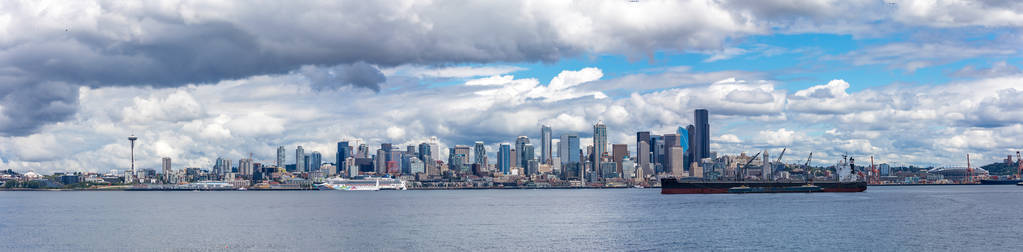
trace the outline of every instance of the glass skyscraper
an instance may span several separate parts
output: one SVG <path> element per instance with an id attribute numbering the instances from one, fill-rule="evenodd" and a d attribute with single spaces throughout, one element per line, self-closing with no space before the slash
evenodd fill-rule
<path id="1" fill-rule="evenodd" d="M 542 125 L 541 130 L 541 163 L 546 164 L 551 164 L 553 158 L 552 153 L 552 131 L 550 125 Z"/>
<path id="2" fill-rule="evenodd" d="M 504 143 L 500 145 L 498 155 L 497 154 L 498 160 L 498 165 L 497 163 L 498 168 L 504 175 L 508 175 L 510 173 L 511 161 L 511 147 L 508 143 Z"/>

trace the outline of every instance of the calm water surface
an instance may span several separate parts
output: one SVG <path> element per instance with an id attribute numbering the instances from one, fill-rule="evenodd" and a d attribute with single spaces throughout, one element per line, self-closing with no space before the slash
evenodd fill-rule
<path id="1" fill-rule="evenodd" d="M 1019 218 L 1023 204 L 1023 186 L 918 186 L 914 187 L 872 187 L 863 193 L 776 194 L 746 195 L 660 195 L 658 189 L 581 190 L 489 190 L 352 192 L 328 191 L 282 192 L 233 191 L 228 192 L 0 192 L 0 251 L 48 250 L 140 250 L 309 250 L 386 251 L 403 250 L 452 251 L 503 250 L 581 250 L 585 251 L 608 250 L 871 250 L 963 250 L 1008 251 L 1023 249 L 1023 221 Z"/>

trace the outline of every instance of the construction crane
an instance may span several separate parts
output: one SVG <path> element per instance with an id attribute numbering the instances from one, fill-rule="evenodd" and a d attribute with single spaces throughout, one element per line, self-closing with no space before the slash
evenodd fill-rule
<path id="1" fill-rule="evenodd" d="M 783 149 L 779 155 L 776 162 L 779 163 L 781 163 L 781 160 L 787 149 L 788 148 L 783 148 Z"/>
<path id="2" fill-rule="evenodd" d="M 873 156 L 870 156 L 871 162 L 871 171 L 872 175 L 871 177 L 873 181 L 874 179 L 873 183 L 878 184 L 879 184 L 879 172 L 874 163 L 874 159 Z"/>
<path id="3" fill-rule="evenodd" d="M 1017 151 L 1017 179 L 1019 179 L 1023 178 L 1023 162 L 1020 151 Z"/>
<path id="4" fill-rule="evenodd" d="M 973 181 L 973 170 L 971 166 L 970 161 L 969 153 L 966 154 L 967 162 L 967 181 L 968 183 L 972 183 Z"/>
<path id="5" fill-rule="evenodd" d="M 745 173 L 747 166 L 751 164 L 761 153 L 762 152 L 759 152 L 757 153 L 749 159 L 749 161 L 739 168 L 743 170 L 741 172 L 737 170 L 736 172 L 737 180 L 741 181 L 742 179 L 743 181 L 744 177 L 742 174 Z"/>
<path id="6" fill-rule="evenodd" d="M 810 152 L 808 156 L 808 158 L 805 164 L 803 165 L 808 169 L 809 167 L 809 163 L 811 162 L 812 156 L 812 152 Z"/>

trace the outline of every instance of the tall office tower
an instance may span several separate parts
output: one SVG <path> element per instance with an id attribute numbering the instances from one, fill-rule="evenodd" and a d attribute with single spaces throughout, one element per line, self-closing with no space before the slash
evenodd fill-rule
<path id="1" fill-rule="evenodd" d="M 406 148 L 406 154 L 412 155 L 413 156 L 417 156 L 417 150 L 415 145 L 408 145 Z"/>
<path id="2" fill-rule="evenodd" d="M 693 136 L 695 145 L 690 145 L 694 150 L 694 161 L 697 161 L 703 158 L 708 158 L 710 153 L 709 145 L 710 135 L 709 131 L 708 110 L 704 109 L 695 109 L 694 114 L 695 127 L 694 129 Z"/>
<path id="3" fill-rule="evenodd" d="M 525 145 L 530 143 L 528 136 L 520 136 L 516 139 L 515 148 L 517 152 L 516 158 L 517 162 L 512 166 L 519 167 L 526 167 L 527 159 L 523 156 L 527 153 L 523 150 Z"/>
<path id="4" fill-rule="evenodd" d="M 469 157 L 471 153 L 472 152 L 471 147 L 464 145 L 457 145 L 452 149 L 454 149 L 454 153 L 458 155 L 461 155 L 461 160 L 460 160 L 462 164 L 468 165 L 472 164 L 470 161 Z"/>
<path id="5" fill-rule="evenodd" d="M 247 176 L 251 176 L 253 173 L 253 163 L 252 159 L 248 159 L 246 158 L 244 159 L 240 159 L 238 163 L 238 173 L 241 175 Z"/>
<path id="6" fill-rule="evenodd" d="M 171 162 L 171 158 L 169 157 L 163 157 L 162 160 L 162 172 L 165 176 L 171 174 L 172 172 Z"/>
<path id="7" fill-rule="evenodd" d="M 579 137 L 576 135 L 562 135 L 559 142 L 560 148 L 559 153 L 559 157 L 561 164 L 561 173 L 564 178 L 570 178 L 579 174 L 581 166 L 580 162 L 582 153 L 581 153 Z"/>
<path id="8" fill-rule="evenodd" d="M 625 178 L 624 167 L 622 162 L 623 158 L 629 156 L 627 144 L 613 144 L 612 146 L 613 160 L 616 164 L 618 169 L 617 172 L 620 178 Z"/>
<path id="9" fill-rule="evenodd" d="M 502 143 L 499 148 L 497 156 L 497 167 L 500 172 L 505 175 L 510 174 L 511 162 L 511 148 L 510 144 L 506 143 Z"/>
<path id="10" fill-rule="evenodd" d="M 317 151 L 313 151 L 310 157 L 310 161 L 307 165 L 308 167 L 307 172 L 309 172 L 318 171 L 320 167 L 322 164 L 322 154 Z"/>
<path id="11" fill-rule="evenodd" d="M 515 149 L 511 149 L 510 152 L 510 166 L 514 168 L 519 167 L 519 160 L 518 162 L 519 156 L 518 151 Z"/>
<path id="12" fill-rule="evenodd" d="M 382 143 L 380 149 L 381 150 L 385 151 L 385 159 L 384 157 L 385 162 L 388 161 L 393 161 L 392 159 L 391 152 L 393 149 L 392 144 L 390 143 Z"/>
<path id="13" fill-rule="evenodd" d="M 343 163 L 346 159 L 352 155 L 351 151 L 351 147 L 348 141 L 338 141 L 337 144 L 337 150 L 335 160 L 335 164 L 338 168 L 338 172 L 340 172 L 346 168 Z"/>
<path id="14" fill-rule="evenodd" d="M 601 161 L 601 157 L 607 153 L 607 136 L 606 127 L 602 121 L 598 121 L 593 127 L 594 132 L 593 139 L 594 152 L 593 153 L 593 160 L 591 161 L 594 165 L 594 167 L 598 167 Z"/>
<path id="15" fill-rule="evenodd" d="M 481 168 L 485 168 L 487 166 L 486 157 L 486 152 L 484 142 L 480 141 L 476 141 L 474 144 L 473 151 L 474 164 L 478 164 Z"/>
<path id="16" fill-rule="evenodd" d="M 651 137 L 650 132 L 646 131 L 641 131 L 636 133 L 636 156 L 635 154 L 637 164 L 641 167 L 645 167 L 640 158 L 645 156 L 646 164 L 649 164 L 652 155 L 651 151 Z M 640 142 L 646 142 L 647 147 L 645 152 L 640 149 Z"/>
<path id="17" fill-rule="evenodd" d="M 382 149 L 378 149 L 373 161 L 374 161 L 374 170 L 377 174 L 381 174 L 386 173 L 386 165 L 387 161 L 386 160 L 387 152 Z"/>
<path id="18" fill-rule="evenodd" d="M 663 148 L 666 155 L 664 164 L 662 165 L 664 169 L 667 173 L 675 174 L 676 170 L 681 171 L 683 170 L 682 166 L 684 161 L 683 159 L 683 155 L 679 154 L 677 157 L 672 148 L 676 147 L 681 148 L 680 141 L 680 137 L 676 134 L 663 134 L 664 143 Z M 680 166 L 673 166 L 677 164 Z"/>
<path id="19" fill-rule="evenodd" d="M 429 142 L 428 142 L 430 146 L 430 150 L 432 150 L 430 158 L 432 159 L 430 160 L 440 160 L 439 156 L 440 154 L 439 143 L 438 138 L 434 136 L 435 137 L 430 137 Z"/>
<path id="20" fill-rule="evenodd" d="M 425 143 L 420 143 L 418 146 L 418 158 L 425 163 L 429 168 L 429 164 L 432 163 L 432 154 L 430 153 L 434 150 L 432 150 L 430 145 L 424 142 Z"/>
<path id="21" fill-rule="evenodd" d="M 677 133 L 680 139 L 679 142 L 680 145 L 683 149 L 683 151 L 687 151 L 690 147 L 689 143 L 691 138 L 690 139 L 690 134 L 686 127 L 680 127 L 682 126 L 678 127 L 676 134 Z"/>
<path id="22" fill-rule="evenodd" d="M 303 162 L 304 167 L 300 168 L 305 172 L 312 172 L 312 170 L 310 168 L 311 155 L 310 154 L 306 154 L 304 157 Z"/>
<path id="23" fill-rule="evenodd" d="M 541 130 L 541 163 L 551 165 L 553 156 L 552 153 L 552 131 L 550 125 L 542 125 Z"/>
<path id="24" fill-rule="evenodd" d="M 223 158 L 221 157 L 219 157 L 215 160 L 214 165 L 211 171 L 212 174 L 218 175 L 223 173 L 222 169 L 223 162 Z"/>
<path id="25" fill-rule="evenodd" d="M 276 163 L 277 167 L 284 168 L 285 166 L 286 151 L 284 146 L 279 146 L 277 150 L 277 152 Z"/>
<path id="26" fill-rule="evenodd" d="M 685 166 L 689 166 L 693 162 L 698 162 L 698 158 L 695 157 L 695 144 L 694 133 L 695 129 L 694 125 L 688 125 L 686 128 L 688 149 L 685 150 L 686 160 Z"/>
<path id="27" fill-rule="evenodd" d="M 520 163 L 522 168 L 529 168 L 530 161 L 535 161 L 535 150 L 533 145 L 528 143 L 522 146 L 521 153 L 521 158 Z M 531 175 L 529 169 L 522 169 L 525 171 L 522 175 Z"/>
<path id="28" fill-rule="evenodd" d="M 369 158 L 370 154 L 369 150 L 368 145 L 364 144 L 359 144 L 358 148 L 357 146 L 357 150 L 356 157 L 359 158 Z"/>
<path id="29" fill-rule="evenodd" d="M 639 155 L 645 154 L 640 152 L 639 147 L 639 142 L 645 142 L 649 145 L 651 141 L 650 136 L 650 132 L 646 131 L 641 131 L 636 133 L 636 154 Z M 644 153 L 648 156 L 648 161 L 650 153 Z"/>
<path id="30" fill-rule="evenodd" d="M 651 158 L 652 168 L 654 168 L 654 173 L 661 172 L 663 168 L 665 158 L 664 147 L 664 141 L 663 136 L 657 135 L 651 135 L 651 149 L 652 154 Z"/>
<path id="31" fill-rule="evenodd" d="M 668 166 L 669 168 L 665 171 L 671 174 L 677 178 L 683 176 L 683 169 L 681 169 L 683 160 L 682 156 L 683 156 L 682 146 L 671 146 L 666 153 L 669 156 L 668 161 Z"/>
<path id="32" fill-rule="evenodd" d="M 298 172 L 305 172 L 304 168 L 306 167 L 304 160 L 304 158 L 306 155 L 302 146 L 297 146 L 296 153 L 295 158 L 296 156 L 295 171 Z"/>
<path id="33" fill-rule="evenodd" d="M 559 137 L 558 148 L 557 154 L 562 165 L 568 162 L 568 157 L 572 155 L 569 154 L 568 147 L 568 135 L 562 135 Z"/>
<path id="34" fill-rule="evenodd" d="M 652 171 L 650 165 L 650 155 L 648 155 L 650 147 L 648 143 L 644 141 L 637 142 L 637 150 L 638 154 L 636 157 L 639 168 L 643 171 L 641 175 L 650 174 Z"/>

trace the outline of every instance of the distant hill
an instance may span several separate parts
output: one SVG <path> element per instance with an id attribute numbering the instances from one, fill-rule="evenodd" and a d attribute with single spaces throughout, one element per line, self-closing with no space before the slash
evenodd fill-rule
<path id="1" fill-rule="evenodd" d="M 994 163 L 982 166 L 981 168 L 988 171 L 992 175 L 1009 175 L 1017 173 L 1017 168 L 1014 164 L 1012 165 L 1008 165 L 1003 162 Z"/>

